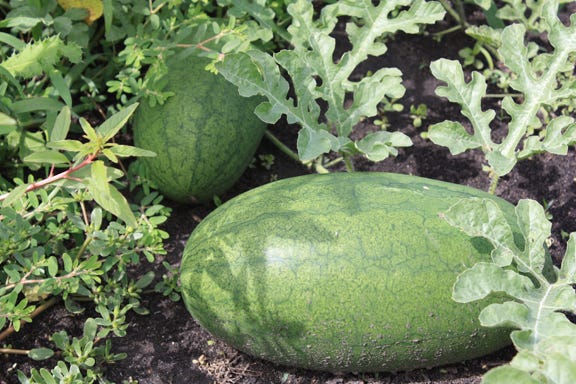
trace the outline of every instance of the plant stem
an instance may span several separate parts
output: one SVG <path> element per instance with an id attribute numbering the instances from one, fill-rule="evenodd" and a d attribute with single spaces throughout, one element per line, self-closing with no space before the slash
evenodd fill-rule
<path id="1" fill-rule="evenodd" d="M 466 18 L 466 13 L 464 8 L 464 4 L 463 0 L 455 0 L 456 9 L 459 15 L 460 23 L 463 29 L 466 29 L 469 25 Z"/>
<path id="2" fill-rule="evenodd" d="M 350 156 L 345 154 L 344 155 L 343 160 L 344 160 L 346 167 L 347 172 L 353 172 L 355 171 L 353 162 Z"/>
<path id="3" fill-rule="evenodd" d="M 72 167 L 65 171 L 55 175 L 51 175 L 45 179 L 29 184 L 26 189 L 25 193 L 41 188 L 47 185 L 60 180 L 67 179 L 71 179 L 71 174 L 79 170 L 92 163 L 97 156 L 98 152 L 87 156 L 81 163 L 77 165 Z M 4 200 L 8 197 L 9 193 L 4 194 L 0 195 L 0 201 Z"/>
<path id="4" fill-rule="evenodd" d="M 324 164 L 323 166 L 326 168 L 332 167 L 333 166 L 343 161 L 344 160 L 343 157 L 339 157 L 335 159 Z"/>
<path id="5" fill-rule="evenodd" d="M 484 57 L 487 62 L 490 71 L 493 71 L 494 69 L 494 65 L 491 54 L 490 53 L 487 48 L 486 48 L 482 46 L 480 48 L 480 52 Z"/>
<path id="6" fill-rule="evenodd" d="M 489 193 L 493 195 L 495 194 L 498 184 L 499 180 L 499 176 L 492 170 L 490 172 L 490 178 L 491 180 L 488 192 Z"/>
<path id="7" fill-rule="evenodd" d="M 287 155 L 290 158 L 299 163 L 303 164 L 298 155 L 298 154 L 293 151 L 287 146 L 283 143 L 275 136 L 268 130 L 266 130 L 264 134 L 265 137 L 273 144 L 283 153 Z"/>
<path id="8" fill-rule="evenodd" d="M 15 349 L 9 348 L 0 348 L 0 354 L 11 354 L 24 355 L 28 355 L 30 352 L 30 350 Z"/>
<path id="9" fill-rule="evenodd" d="M 460 15 L 457 11 L 454 10 L 448 1 L 449 0 L 439 0 L 441 4 L 444 8 L 456 21 L 460 26 L 459 28 L 461 28 L 465 26 L 465 21 L 463 21 Z"/>
<path id="10" fill-rule="evenodd" d="M 433 36 L 439 38 L 443 37 L 443 36 L 462 29 L 460 25 L 457 25 L 444 30 L 434 33 Z"/>

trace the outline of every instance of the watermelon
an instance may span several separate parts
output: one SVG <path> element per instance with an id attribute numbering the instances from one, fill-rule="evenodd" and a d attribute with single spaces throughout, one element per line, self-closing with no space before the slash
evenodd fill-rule
<path id="1" fill-rule="evenodd" d="M 183 299 L 192 316 L 212 334 L 240 350 L 254 356 L 287 366 L 335 372 L 362 372 L 397 371 L 448 364 L 485 355 L 509 344 L 509 329 L 483 328 L 478 321 L 479 311 L 490 302 L 463 304 L 451 300 L 452 287 L 459 273 L 478 262 L 490 260 L 491 245 L 483 239 L 469 237 L 443 220 L 440 214 L 462 198 L 477 197 L 492 199 L 501 206 L 514 229 L 514 207 L 502 199 L 472 188 L 413 176 L 383 173 L 337 173 L 324 175 L 307 175 L 278 181 L 253 189 L 230 200 L 213 211 L 195 228 L 186 245 L 181 265 L 181 283 Z"/>
<path id="2" fill-rule="evenodd" d="M 207 59 L 198 57 L 189 57 L 170 60 L 167 64 L 168 72 L 163 81 L 167 82 L 164 91 L 175 93 L 162 105 L 151 106 L 147 103 L 143 103 L 136 112 L 133 124 L 134 142 L 136 146 L 156 152 L 157 157 L 141 158 L 147 176 L 164 195 L 175 201 L 187 203 L 202 203 L 210 200 L 228 190 L 241 176 L 252 159 L 266 128 L 266 124 L 259 120 L 253 112 L 256 106 L 261 102 L 261 98 L 245 98 L 240 96 L 236 87 L 220 76 L 206 71 Z"/>

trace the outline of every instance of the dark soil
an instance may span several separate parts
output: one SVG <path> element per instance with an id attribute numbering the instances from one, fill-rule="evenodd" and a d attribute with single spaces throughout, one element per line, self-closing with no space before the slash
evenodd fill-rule
<path id="1" fill-rule="evenodd" d="M 199 384 L 210 383 L 242 383 L 246 384 L 295 383 L 339 384 L 344 383 L 444 383 L 459 384 L 479 383 L 484 372 L 493 367 L 508 362 L 515 352 L 510 348 L 480 359 L 444 367 L 393 374 L 352 374 L 338 375 L 283 367 L 249 357 L 215 339 L 198 325 L 185 309 L 182 302 L 173 302 L 157 293 L 143 297 L 150 314 L 143 316 L 132 313 L 129 317 L 130 325 L 127 336 L 113 340 L 114 352 L 127 352 L 128 358 L 108 367 L 107 378 L 118 383 L 131 378 L 142 384 L 181 383 Z M 412 136 L 415 146 L 401 150 L 398 156 L 377 164 L 358 158 L 355 163 L 358 171 L 382 171 L 417 175 L 472 186 L 487 191 L 490 179 L 483 170 L 483 155 L 477 150 L 453 157 L 446 149 L 421 138 L 420 134 L 430 124 L 447 119 L 460 119 L 459 109 L 435 95 L 434 90 L 438 83 L 431 75 L 428 68 L 429 62 L 440 57 L 457 58 L 457 50 L 470 42 L 463 36 L 451 35 L 439 43 L 428 37 L 397 36 L 389 45 L 389 52 L 381 58 L 373 58 L 365 63 L 364 70 L 385 66 L 401 68 L 407 93 L 401 101 L 404 105 L 404 112 L 388 114 L 392 130 L 400 130 Z M 564 251 L 564 242 L 560 233 L 576 231 L 576 186 L 575 182 L 576 158 L 573 150 L 566 156 L 541 155 L 521 163 L 509 174 L 501 179 L 496 194 L 513 203 L 525 197 L 549 203 L 554 226 L 552 251 L 557 263 Z M 50 343 L 47 338 L 54 332 L 63 328 L 71 335 L 81 335 L 84 317 L 75 317 L 59 305 L 35 319 L 33 324 L 6 340 L 12 347 L 26 349 Z M 259 155 L 274 154 L 275 161 L 270 169 L 265 169 L 257 160 L 233 189 L 221 199 L 226 200 L 244 191 L 277 179 L 307 173 L 308 170 L 289 159 L 265 139 L 258 150 Z M 171 235 L 165 260 L 174 265 L 178 265 L 185 242 L 199 220 L 215 207 L 173 205 L 173 212 L 165 228 Z M 40 366 L 24 358 L 0 355 L 0 384 L 17 383 L 16 371 Z M 424 103 L 428 108 L 428 115 L 421 130 L 414 128 L 408 111 L 410 106 Z M 297 128 L 279 124 L 271 131 L 294 149 Z M 375 128 L 368 120 L 360 127 L 360 132 Z M 152 266 L 161 275 L 160 261 Z M 51 367 L 55 362 L 49 360 L 41 365 Z"/>

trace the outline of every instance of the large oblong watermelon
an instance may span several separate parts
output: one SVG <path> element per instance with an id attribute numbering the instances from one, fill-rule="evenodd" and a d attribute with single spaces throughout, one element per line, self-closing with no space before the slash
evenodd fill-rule
<path id="1" fill-rule="evenodd" d="M 236 87 L 220 76 L 206 71 L 207 59 L 198 57 L 189 57 L 167 63 L 169 69 L 164 90 L 175 93 L 164 104 L 151 107 L 147 102 L 143 103 L 136 112 L 133 125 L 135 145 L 158 153 L 156 157 L 142 158 L 148 178 L 153 181 L 164 195 L 175 201 L 187 203 L 200 203 L 208 201 L 227 190 L 239 179 L 251 160 L 261 140 L 266 126 L 253 112 L 262 99 L 241 97 Z"/>
<path id="2" fill-rule="evenodd" d="M 180 278 L 184 303 L 195 318 L 215 336 L 244 352 L 283 365 L 336 372 L 396 371 L 443 365 L 482 356 L 509 344 L 509 329 L 483 328 L 477 316 L 488 301 L 464 304 L 455 302 L 451 297 L 453 284 L 461 272 L 481 261 L 490 261 L 492 246 L 486 241 L 468 236 L 442 219 L 439 215 L 461 199 L 482 198 L 497 202 L 516 232 L 513 205 L 488 193 L 464 186 L 412 176 L 382 173 L 335 173 L 324 175 L 308 175 L 277 181 L 248 191 L 228 201 L 215 210 L 196 227 L 189 239 L 183 254 Z"/>

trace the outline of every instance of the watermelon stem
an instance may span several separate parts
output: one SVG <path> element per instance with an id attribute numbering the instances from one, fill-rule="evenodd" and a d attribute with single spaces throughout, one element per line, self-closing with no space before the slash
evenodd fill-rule
<path id="1" fill-rule="evenodd" d="M 494 195 L 498 186 L 499 178 L 498 174 L 492 170 L 491 169 L 490 175 L 490 179 L 491 179 L 489 188 L 488 193 Z"/>
<path id="2" fill-rule="evenodd" d="M 305 165 L 309 164 L 307 162 L 303 162 L 300 158 L 297 153 L 292 150 L 273 134 L 268 130 L 264 131 L 264 136 L 273 144 L 283 153 L 293 160 L 301 164 Z"/>
<path id="3" fill-rule="evenodd" d="M 346 168 L 347 172 L 354 172 L 355 170 L 353 162 L 349 154 L 344 154 L 343 158 Z"/>

